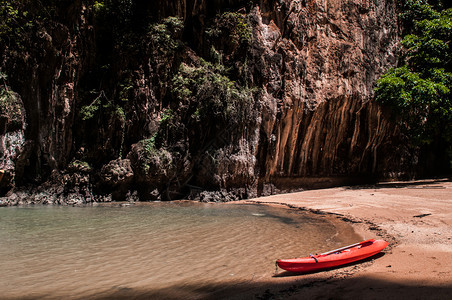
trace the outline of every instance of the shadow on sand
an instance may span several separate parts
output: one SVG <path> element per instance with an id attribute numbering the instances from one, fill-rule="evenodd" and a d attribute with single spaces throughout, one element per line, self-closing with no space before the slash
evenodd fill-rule
<path id="1" fill-rule="evenodd" d="M 208 300 L 227 299 L 235 300 L 248 299 L 351 299 L 443 299 L 449 300 L 452 294 L 452 286 L 419 286 L 416 282 L 390 281 L 384 281 L 373 278 L 363 277 L 352 277 L 344 279 L 330 278 L 326 278 L 308 279 L 301 278 L 290 283 L 257 283 L 251 282 L 219 285 L 215 284 L 200 286 L 185 285 L 181 286 L 174 286 L 158 290 L 142 290 L 123 288 L 113 288 L 111 292 L 89 298 L 89 299 L 100 300 L 114 299 L 118 300 L 133 299 L 165 299 L 169 300 L 184 299 L 204 299 Z"/>
<path id="2" fill-rule="evenodd" d="M 362 185 L 356 185 L 344 187 L 347 189 L 355 190 L 356 189 L 375 189 L 396 188 L 400 188 L 423 189 L 444 189 L 445 187 L 440 185 L 441 183 L 448 182 L 452 181 L 452 178 L 443 178 L 439 179 L 429 179 L 413 181 L 386 182 L 376 183 L 378 184 Z"/>
<path id="3" fill-rule="evenodd" d="M 182 299 L 204 299 L 208 300 L 229 299 L 233 300 L 252 299 L 268 300 L 275 299 L 398 299 L 452 299 L 452 286 L 420 285 L 416 282 L 407 282 L 396 278 L 392 281 L 381 280 L 370 276 L 346 276 L 355 273 L 353 269 L 345 270 L 340 273 L 332 273 L 327 271 L 349 267 L 384 256 L 384 253 L 379 253 L 371 258 L 324 271 L 312 272 L 308 274 L 300 274 L 284 271 L 273 276 L 273 280 L 266 282 L 258 281 L 219 283 L 207 283 L 196 285 L 191 284 L 170 286 L 165 288 L 148 290 L 131 288 L 123 286 L 115 286 L 105 292 L 87 297 L 79 298 L 75 294 L 70 298 L 77 299 L 108 300 L 149 299 L 177 300 Z M 30 300 L 46 298 L 53 299 L 52 295 L 40 295 L 35 297 L 19 298 L 23 300 Z M 388 265 L 388 273 L 392 269 Z"/>

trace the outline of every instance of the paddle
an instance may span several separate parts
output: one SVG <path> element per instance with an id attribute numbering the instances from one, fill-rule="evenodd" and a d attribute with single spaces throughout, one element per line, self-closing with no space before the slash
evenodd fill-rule
<path id="1" fill-rule="evenodd" d="M 353 244 L 343 247 L 336 249 L 323 253 L 319 254 L 322 255 L 329 255 L 334 253 L 337 252 L 351 248 L 357 246 L 361 244 L 363 244 L 369 241 L 371 241 L 372 240 L 369 240 L 365 241 Z"/>

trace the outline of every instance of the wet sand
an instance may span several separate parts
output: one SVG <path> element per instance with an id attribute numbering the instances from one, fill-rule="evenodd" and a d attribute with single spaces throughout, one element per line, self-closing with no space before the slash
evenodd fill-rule
<path id="1" fill-rule="evenodd" d="M 333 214 L 353 224 L 355 229 L 364 239 L 373 238 L 381 238 L 387 240 L 390 244 L 380 256 L 367 261 L 342 268 L 313 274 L 295 276 L 280 269 L 277 276 L 254 286 L 259 292 L 253 296 L 263 299 L 356 299 L 365 297 L 365 299 L 452 299 L 452 183 L 449 179 L 385 183 L 371 186 L 347 187 L 307 191 L 263 197 L 246 201 L 276 205 L 282 204 L 319 213 Z"/>

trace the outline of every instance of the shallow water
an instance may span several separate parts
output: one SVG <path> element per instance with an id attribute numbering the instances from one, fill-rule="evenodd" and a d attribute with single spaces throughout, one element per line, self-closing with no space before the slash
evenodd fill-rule
<path id="1" fill-rule="evenodd" d="M 359 238 L 349 226 L 339 223 L 330 217 L 314 215 L 303 211 L 259 205 L 227 204 L 205 204 L 182 202 L 178 203 L 148 203 L 122 207 L 112 205 L 104 206 L 71 207 L 45 206 L 0 209 L 0 298 L 105 298 L 122 295 L 137 297 L 145 295 L 158 297 L 164 291 L 166 297 L 185 298 L 202 298 L 210 293 L 216 293 L 222 285 L 246 283 L 270 278 L 275 269 L 274 263 L 276 259 L 304 256 L 312 252 L 320 252 L 350 243 L 357 242 Z"/>

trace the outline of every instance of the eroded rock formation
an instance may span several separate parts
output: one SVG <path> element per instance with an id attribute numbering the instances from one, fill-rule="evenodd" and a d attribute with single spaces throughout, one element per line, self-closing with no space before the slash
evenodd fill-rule
<path id="1" fill-rule="evenodd" d="M 47 181 L 66 188 L 53 190 L 53 202 L 63 203 L 65 198 L 77 203 L 115 199 L 169 199 L 200 196 L 204 199 L 218 199 L 208 193 L 219 191 L 223 198 L 238 199 L 285 190 L 343 183 L 347 180 L 398 177 L 412 158 L 404 150 L 396 126 L 373 101 L 373 87 L 379 75 L 397 63 L 398 24 L 395 1 L 334 0 L 291 1 L 287 0 L 247 1 L 156 1 L 131 1 L 124 22 L 132 31 L 106 31 L 90 2 L 78 0 L 62 5 L 51 22 L 39 24 L 24 52 L 14 56 L 6 47 L 2 68 L 9 73 L 9 83 L 22 99 L 25 111 L 26 127 L 19 153 L 10 154 L 9 161 L 16 161 L 12 169 L 16 190 L 27 184 L 42 186 Z M 27 202 L 17 193 L 1 201 L 13 203 Z M 171 16 L 180 17 L 183 30 L 178 30 L 177 19 L 164 19 Z M 188 81 L 199 83 L 201 87 L 189 86 Z M 230 103 L 208 99 L 232 99 Z M 221 81 L 215 86 L 205 84 L 217 80 Z M 225 96 L 219 92 L 225 85 Z M 9 139 L 4 131 L 1 139 Z"/>
<path id="2" fill-rule="evenodd" d="M 381 174 L 388 170 L 388 163 L 382 163 L 387 150 L 383 143 L 390 141 L 394 130 L 372 101 L 374 84 L 379 75 L 396 62 L 397 42 L 397 15 L 394 2 L 344 1 L 290 1 L 281 4 L 286 7 L 284 21 L 280 21 L 283 17 L 262 17 L 262 13 L 256 12 L 257 33 L 266 57 L 271 57 L 268 69 L 272 72 L 264 93 L 269 109 L 263 115 L 263 129 L 268 142 L 268 148 L 262 147 L 265 163 L 265 178 L 276 177 L 349 175 L 366 174 Z"/>

